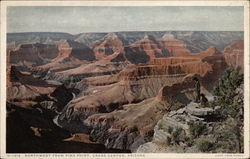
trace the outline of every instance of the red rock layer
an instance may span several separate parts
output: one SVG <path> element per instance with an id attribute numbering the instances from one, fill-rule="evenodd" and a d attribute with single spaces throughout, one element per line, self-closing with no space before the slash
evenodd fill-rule
<path id="1" fill-rule="evenodd" d="M 157 122 L 163 115 L 165 110 L 174 110 L 178 109 L 183 106 L 182 101 L 174 97 L 182 93 L 179 93 L 184 91 L 182 90 L 187 90 L 193 87 L 194 84 L 192 78 L 193 80 L 194 75 L 189 75 L 185 77 L 180 81 L 177 81 L 169 86 L 167 86 L 160 90 L 156 98 L 150 98 L 143 101 L 139 103 L 123 105 L 122 109 L 107 113 L 96 114 L 92 115 L 85 120 L 85 124 L 86 123 L 94 127 L 98 125 L 104 125 L 110 127 L 108 132 L 117 131 L 122 132 L 127 134 L 132 133 L 137 133 L 141 136 L 148 136 L 152 135 L 154 126 Z M 186 97 L 185 93 L 183 93 L 183 96 Z M 172 102 L 175 101 L 175 103 Z"/>
<path id="2" fill-rule="evenodd" d="M 178 57 L 183 56 L 187 56 L 190 52 L 186 47 L 185 43 L 182 41 L 174 39 L 172 40 L 168 40 L 162 39 L 161 41 L 160 39 L 160 43 L 164 46 L 162 47 L 166 48 L 173 56 Z"/>
<path id="3" fill-rule="evenodd" d="M 122 53 L 124 48 L 123 44 L 121 40 L 117 38 L 108 38 L 106 39 L 102 42 L 99 44 L 94 44 L 97 46 L 94 46 L 94 51 L 96 59 L 100 60 L 101 59 L 105 57 L 114 53 Z"/>
<path id="4" fill-rule="evenodd" d="M 131 45 L 132 48 L 139 48 L 139 51 L 142 51 L 146 53 L 150 58 L 154 58 L 157 57 L 157 53 L 159 55 L 163 55 L 161 48 L 161 47 L 157 41 L 153 36 L 147 35 L 141 40 L 136 42 Z"/>
<path id="5" fill-rule="evenodd" d="M 151 65 L 146 65 L 132 66 L 127 68 L 120 73 L 119 76 L 123 76 L 125 80 L 130 80 L 146 78 L 151 76 L 155 76 L 173 75 L 177 75 L 193 73 L 199 74 L 203 76 L 206 73 L 212 71 L 212 67 L 210 63 L 204 62 L 200 59 L 180 58 L 181 57 L 176 58 L 175 57 L 171 58 L 164 58 L 154 59 L 151 63 Z"/>
<path id="6" fill-rule="evenodd" d="M 53 42 L 58 46 L 59 54 L 53 61 L 49 63 L 38 67 L 38 69 L 48 69 L 57 67 L 58 70 L 62 69 L 61 70 L 74 67 L 78 66 L 83 63 L 82 60 L 87 61 L 91 61 L 95 60 L 94 54 L 92 50 L 87 46 L 83 44 L 74 41 L 68 40 L 61 40 L 63 41 Z"/>
<path id="7" fill-rule="evenodd" d="M 244 68 L 244 41 L 238 41 L 228 46 L 223 50 L 223 54 L 228 65 L 231 66 L 241 66 L 239 67 Z"/>
<path id="8" fill-rule="evenodd" d="M 32 62 L 36 64 L 41 64 L 44 62 L 48 62 L 55 58 L 56 58 L 59 53 L 58 49 L 56 45 L 48 44 L 43 44 L 35 43 L 33 44 L 23 44 L 19 45 L 16 49 L 9 52 L 9 62 L 15 64 L 20 62 L 27 61 Z"/>
<path id="9" fill-rule="evenodd" d="M 125 53 L 125 57 L 134 64 L 151 62 L 152 60 L 156 58 L 169 57 L 173 56 L 176 57 L 185 57 L 189 55 L 190 53 L 183 41 L 177 40 L 173 38 L 168 38 L 164 37 L 159 39 L 157 39 L 150 35 L 146 35 L 143 39 L 138 41 L 134 43 L 129 46 L 125 47 L 124 51 Z"/>
<path id="10" fill-rule="evenodd" d="M 149 64 L 154 65 L 170 65 L 174 64 L 183 63 L 190 62 L 199 61 L 199 59 L 198 58 L 194 58 L 184 57 L 186 58 L 180 57 L 170 57 L 166 58 L 156 58 L 151 60 L 153 61 L 149 62 Z"/>

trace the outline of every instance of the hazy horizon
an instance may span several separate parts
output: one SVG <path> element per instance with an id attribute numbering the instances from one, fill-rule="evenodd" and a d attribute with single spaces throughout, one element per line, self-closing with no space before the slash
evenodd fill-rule
<path id="1" fill-rule="evenodd" d="M 104 33 L 102 34 L 111 33 L 115 33 L 130 32 L 172 32 L 170 31 L 177 32 L 244 32 L 244 30 L 242 31 L 209 31 L 203 30 L 199 31 L 191 30 L 164 30 L 160 31 L 158 30 L 154 31 L 150 30 L 149 31 L 145 31 L 141 30 L 143 31 L 123 31 L 107 32 L 83 32 L 72 34 L 73 33 L 63 32 L 59 32 L 53 31 L 55 32 L 43 31 L 27 32 L 7 32 L 7 34 L 17 34 L 21 33 L 19 34 L 26 33 L 62 33 L 74 35 L 82 34 L 87 33 L 101 33 L 99 34 Z"/>
<path id="2" fill-rule="evenodd" d="M 7 7 L 7 32 L 10 33 L 39 32 L 60 32 L 72 34 L 87 33 L 99 33 L 118 32 L 149 31 L 244 31 L 244 7 L 234 6 L 194 6 L 155 6 L 151 7 L 141 6 L 126 7 L 92 6 L 69 6 L 63 7 L 55 6 L 51 7 L 43 6 L 21 6 L 17 7 Z"/>

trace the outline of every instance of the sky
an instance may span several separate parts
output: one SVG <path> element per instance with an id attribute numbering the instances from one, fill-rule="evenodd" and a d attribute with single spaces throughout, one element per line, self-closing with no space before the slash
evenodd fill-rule
<path id="1" fill-rule="evenodd" d="M 74 34 L 86 32 L 106 32 L 129 31 L 206 31 L 243 31 L 244 27 L 244 17 L 243 19 L 244 8 L 239 6 L 230 6 L 232 7 L 224 6 L 182 6 L 141 6 L 137 7 L 133 6 L 114 7 L 104 6 L 81 6 L 77 7 L 73 6 L 30 6 L 14 7 L 12 6 L 7 8 L 7 33 L 16 32 L 64 32 Z"/>

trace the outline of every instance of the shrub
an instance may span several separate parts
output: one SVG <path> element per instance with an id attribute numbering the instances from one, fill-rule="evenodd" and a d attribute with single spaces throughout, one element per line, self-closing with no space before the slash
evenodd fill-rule
<path id="1" fill-rule="evenodd" d="M 167 130 L 167 131 L 170 135 L 173 131 L 173 129 L 170 125 Z"/>
<path id="2" fill-rule="evenodd" d="M 191 121 L 189 122 L 188 122 L 190 134 L 194 137 L 192 138 L 197 138 L 199 136 L 205 131 L 206 127 L 205 123 L 204 125 L 202 121 L 194 122 L 195 121 Z"/>
<path id="3" fill-rule="evenodd" d="M 244 79 L 243 70 L 239 68 L 231 68 L 227 69 L 217 84 L 214 89 L 214 93 L 215 97 L 213 103 L 213 104 L 221 107 L 220 111 L 220 115 L 225 120 L 222 123 L 222 129 L 220 133 L 213 132 L 216 134 L 220 134 L 220 137 L 216 138 L 220 144 L 220 148 L 224 151 L 237 152 L 243 152 L 244 147 L 243 146 L 243 125 L 244 115 L 243 117 L 244 111 L 244 93 L 243 89 Z"/>
<path id="4" fill-rule="evenodd" d="M 189 147 L 193 145 L 194 141 L 192 138 L 185 136 L 184 138 L 184 142 L 185 142 L 188 147 L 189 145 Z"/>
<path id="5" fill-rule="evenodd" d="M 200 150 L 202 152 L 208 152 L 212 150 L 213 145 L 211 141 L 209 139 L 205 138 L 200 138 L 197 142 L 197 146 L 198 150 Z"/>
<path id="6" fill-rule="evenodd" d="M 214 134 L 215 138 L 216 139 L 218 144 L 216 146 L 225 152 L 235 152 L 233 153 L 239 152 L 243 152 L 244 150 L 244 144 L 243 131 L 243 127 L 240 125 L 239 124 L 240 122 L 233 118 L 229 118 L 221 124 L 223 125 L 219 127 L 215 130 Z"/>
<path id="7" fill-rule="evenodd" d="M 166 142 L 166 143 L 168 146 L 172 144 L 171 143 L 172 139 L 169 137 L 167 137 Z"/>
<path id="8" fill-rule="evenodd" d="M 158 125 L 159 129 L 163 129 L 163 125 L 161 121 Z"/>
<path id="9" fill-rule="evenodd" d="M 239 67 L 235 68 L 231 68 L 227 69 L 223 75 L 219 80 L 218 84 L 215 86 L 214 91 L 215 98 L 214 103 L 215 104 L 228 109 L 228 107 L 231 107 L 230 109 L 231 111 L 225 113 L 232 115 L 235 111 L 237 112 L 236 108 L 232 107 L 232 104 L 233 105 L 235 101 L 234 99 L 239 93 L 236 91 L 238 87 L 240 87 L 241 84 L 243 84 L 244 77 L 243 72 Z"/>
<path id="10" fill-rule="evenodd" d="M 179 144 L 179 143 L 181 139 L 181 134 L 183 130 L 182 128 L 176 128 L 172 133 L 172 140 L 175 144 Z"/>

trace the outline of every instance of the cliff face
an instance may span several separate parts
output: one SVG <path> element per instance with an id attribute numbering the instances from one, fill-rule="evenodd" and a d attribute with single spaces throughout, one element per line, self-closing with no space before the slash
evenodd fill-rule
<path id="1" fill-rule="evenodd" d="M 192 134 L 190 122 L 202 123 L 207 128 L 206 133 L 212 142 L 214 140 L 208 132 L 212 132 L 212 127 L 211 125 L 215 123 L 209 122 L 210 119 L 217 120 L 218 118 L 218 112 L 215 111 L 220 107 L 217 107 L 214 109 L 207 107 L 200 107 L 198 103 L 191 103 L 182 108 L 170 111 L 163 116 L 157 123 L 154 128 L 154 134 L 152 140 L 140 146 L 136 151 L 138 153 L 171 153 L 169 152 L 182 153 L 186 152 L 193 153 L 198 153 L 200 152 L 197 146 L 190 146 L 190 140 L 182 141 L 184 135 L 186 139 L 191 138 Z M 175 139 L 173 134 L 177 129 L 181 130 L 178 135 L 179 139 Z M 179 144 L 172 144 L 177 141 Z"/>
<path id="2" fill-rule="evenodd" d="M 145 35 L 145 36 L 143 39 L 136 42 L 132 44 L 124 49 L 125 55 L 126 58 L 133 63 L 137 64 L 140 63 L 145 63 L 150 61 L 154 58 L 159 57 L 167 57 L 174 56 L 169 51 L 160 44 L 158 40 L 156 40 L 153 36 L 149 35 Z"/>
<path id="3" fill-rule="evenodd" d="M 225 48 L 223 52 L 223 56 L 224 56 L 226 61 L 229 66 L 234 66 L 232 67 L 241 66 L 239 67 L 244 68 L 244 41 L 238 41 L 234 43 L 233 43 Z"/>
<path id="4" fill-rule="evenodd" d="M 101 75 L 114 74 L 120 72 L 123 68 L 129 64 L 130 63 L 122 62 L 114 62 L 99 61 L 88 64 L 83 64 L 78 67 L 71 69 L 63 71 L 57 72 L 56 73 L 56 74 L 64 76 L 79 76 L 86 77 L 97 76 Z"/>
<path id="5" fill-rule="evenodd" d="M 175 110 L 183 106 L 184 99 L 190 100 L 190 96 L 191 92 L 180 93 L 178 89 L 185 90 L 189 90 L 193 85 L 192 76 L 188 76 L 183 79 L 171 85 L 164 87 L 164 91 L 160 90 L 156 98 L 148 98 L 139 103 L 133 104 L 124 105 L 118 110 L 113 111 L 109 113 L 105 113 L 95 114 L 88 117 L 83 123 L 90 127 L 94 129 L 91 132 L 91 137 L 96 141 L 104 144 L 108 147 L 116 148 L 121 149 L 129 149 L 134 152 L 138 147 L 138 146 L 147 141 L 152 137 L 153 133 L 153 128 L 157 121 L 162 117 L 164 113 L 171 110 Z M 181 95 L 183 99 L 177 97 L 177 95 Z M 160 98 L 164 96 L 165 98 Z"/>
<path id="6" fill-rule="evenodd" d="M 57 70 L 61 70 L 79 66 L 79 65 L 83 63 L 83 59 L 85 61 L 91 61 L 95 60 L 95 57 L 93 51 L 87 46 L 83 44 L 70 40 L 64 40 L 62 41 L 54 42 L 58 47 L 59 54 L 58 55 L 54 60 L 49 63 L 38 67 L 38 69 L 44 69 L 57 68 Z"/>
<path id="7" fill-rule="evenodd" d="M 42 80 L 34 78 L 32 75 L 28 74 L 27 75 L 20 72 L 16 67 L 12 66 L 12 67 L 8 69 L 7 78 L 7 99 L 10 100 L 17 100 L 22 101 L 20 100 L 34 99 L 38 96 L 42 94 L 45 94 L 53 92 L 54 88 L 55 90 L 56 85 L 50 84 Z"/>
<path id="8" fill-rule="evenodd" d="M 177 57 L 182 56 L 186 56 L 191 52 L 186 48 L 186 44 L 183 41 L 179 40 L 176 39 L 173 34 L 164 34 L 162 38 L 160 39 L 159 40 L 162 46 L 169 51 L 171 55 Z"/>
<path id="9" fill-rule="evenodd" d="M 161 70 L 165 68 L 161 66 L 130 66 L 125 69 L 119 73 L 115 75 L 111 76 L 110 75 L 104 76 L 99 76 L 88 78 L 81 82 L 87 82 L 92 85 L 91 89 L 85 90 L 84 96 L 80 96 L 71 101 L 69 104 L 73 106 L 75 111 L 80 112 L 94 112 L 92 113 L 101 112 L 107 112 L 111 111 L 124 104 L 133 102 L 140 101 L 147 98 L 155 97 L 162 86 L 181 80 L 186 74 L 184 71 L 184 73 L 180 72 L 176 74 L 167 74 Z M 111 80 L 111 78 L 113 82 L 109 83 L 103 80 Z M 95 81 L 90 81 L 91 78 Z"/>
<path id="10" fill-rule="evenodd" d="M 47 63 L 51 61 L 58 56 L 59 52 L 59 51 L 56 45 L 48 44 L 32 43 L 30 44 L 21 44 L 14 50 L 9 52 L 8 57 L 9 55 L 9 62 L 13 64 L 16 64 L 20 62 L 24 62 L 25 61 L 30 62 L 36 65 L 40 65 L 44 63 Z"/>
<path id="11" fill-rule="evenodd" d="M 114 53 L 122 53 L 124 48 L 122 41 L 119 39 L 115 33 L 109 33 L 104 37 L 104 41 L 93 44 L 93 48 L 95 55 L 96 59 L 100 60 L 101 59 L 109 55 L 112 55 Z"/>
<path id="12" fill-rule="evenodd" d="M 175 75 L 184 74 L 195 73 L 204 76 L 206 73 L 213 72 L 213 69 L 218 69 L 215 71 L 219 71 L 219 73 L 224 70 L 226 66 L 224 58 L 220 52 L 219 52 L 214 48 L 209 48 L 209 49 L 205 51 L 198 54 L 189 54 L 185 57 L 176 57 L 160 58 L 156 58 L 152 59 L 152 61 L 147 64 L 143 64 L 136 66 L 129 67 L 124 70 L 120 74 L 127 77 L 128 78 L 146 78 L 148 74 L 149 75 L 154 75 L 158 76 L 163 75 Z M 220 66 L 224 66 L 220 68 L 219 69 Z"/>
<path id="13" fill-rule="evenodd" d="M 10 103 L 17 104 L 24 107 L 33 107 L 33 106 L 38 104 L 41 102 L 48 101 L 52 102 L 56 104 L 55 107 L 62 107 L 68 103 L 72 98 L 72 95 L 70 90 L 65 87 L 60 83 L 55 81 L 51 81 L 43 80 L 36 78 L 30 74 L 20 72 L 16 67 L 13 66 L 7 70 L 7 101 Z"/>

